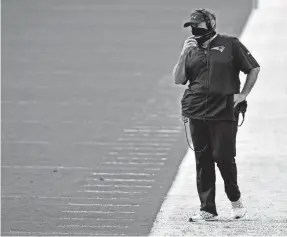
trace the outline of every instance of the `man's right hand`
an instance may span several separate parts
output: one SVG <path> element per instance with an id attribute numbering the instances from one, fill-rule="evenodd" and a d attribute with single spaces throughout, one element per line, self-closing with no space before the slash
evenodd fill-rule
<path id="1" fill-rule="evenodd" d="M 191 36 L 186 39 L 188 40 L 185 40 L 181 54 L 181 55 L 186 56 L 191 50 L 193 48 L 198 46 L 197 41 L 193 38 L 195 37 Z"/>

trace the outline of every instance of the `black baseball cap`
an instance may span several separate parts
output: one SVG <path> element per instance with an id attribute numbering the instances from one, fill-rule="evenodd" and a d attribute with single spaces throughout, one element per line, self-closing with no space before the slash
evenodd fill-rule
<path id="1" fill-rule="evenodd" d="M 215 16 L 211 13 L 208 11 L 204 9 L 196 9 L 198 10 L 194 10 L 190 15 L 190 17 L 189 21 L 184 24 L 184 27 L 188 27 L 193 25 L 198 24 L 202 22 L 206 22 L 205 15 L 208 15 L 215 19 Z M 201 11 L 204 10 L 205 14 Z"/>

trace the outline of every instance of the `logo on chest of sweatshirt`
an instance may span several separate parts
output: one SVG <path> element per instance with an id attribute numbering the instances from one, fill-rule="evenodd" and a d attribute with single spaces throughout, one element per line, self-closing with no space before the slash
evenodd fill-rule
<path id="1" fill-rule="evenodd" d="M 217 46 L 210 49 L 213 50 L 217 50 L 221 52 L 223 52 L 225 48 L 225 46 Z"/>

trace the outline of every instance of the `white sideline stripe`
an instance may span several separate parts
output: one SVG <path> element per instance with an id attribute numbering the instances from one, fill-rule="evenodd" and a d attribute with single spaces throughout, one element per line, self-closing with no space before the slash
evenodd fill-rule
<path id="1" fill-rule="evenodd" d="M 162 204 L 160 211 L 158 213 L 150 233 L 149 235 L 154 236 L 152 235 L 159 236 L 163 236 L 167 234 L 166 225 L 167 221 L 173 214 L 174 210 L 178 209 L 180 205 L 185 202 L 192 203 L 192 205 L 195 205 L 193 197 L 189 194 L 189 188 L 187 188 L 189 181 L 187 178 L 191 173 L 195 181 L 195 172 L 189 170 L 194 167 L 194 158 L 193 151 L 189 149 L 186 154 L 181 163 L 178 171 L 174 181 L 168 193 L 166 198 Z M 173 236 L 173 234 L 168 234 L 169 236 Z M 182 198 L 184 197 L 189 197 L 186 199 Z"/>

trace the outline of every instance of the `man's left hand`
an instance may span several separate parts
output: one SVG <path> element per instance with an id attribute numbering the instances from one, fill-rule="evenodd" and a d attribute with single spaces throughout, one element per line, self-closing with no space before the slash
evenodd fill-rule
<path id="1" fill-rule="evenodd" d="M 234 94 L 234 108 L 240 103 L 244 101 L 245 99 L 246 101 L 246 95 L 241 93 L 239 94 Z"/>

